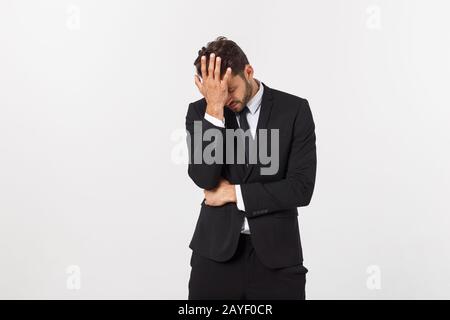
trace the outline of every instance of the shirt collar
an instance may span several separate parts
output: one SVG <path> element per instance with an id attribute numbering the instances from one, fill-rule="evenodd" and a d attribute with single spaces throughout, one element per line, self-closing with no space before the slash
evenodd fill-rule
<path id="1" fill-rule="evenodd" d="M 261 81 L 260 81 L 255 78 L 255 82 L 256 80 L 259 85 L 259 88 L 256 94 L 250 100 L 247 104 L 247 106 L 249 109 L 251 114 L 254 114 L 259 108 L 261 104 L 264 88 Z"/>

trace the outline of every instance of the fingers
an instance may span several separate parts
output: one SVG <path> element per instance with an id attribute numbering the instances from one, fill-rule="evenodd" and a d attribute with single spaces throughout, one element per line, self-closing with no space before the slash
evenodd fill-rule
<path id="1" fill-rule="evenodd" d="M 206 56 L 202 56 L 201 59 L 201 67 L 202 79 L 206 79 L 207 75 L 206 70 Z"/>
<path id="2" fill-rule="evenodd" d="M 221 63 L 221 58 L 219 57 L 216 58 L 214 53 L 212 53 L 211 52 L 208 66 L 208 70 L 207 71 L 206 62 L 206 56 L 202 56 L 201 59 L 201 69 L 202 79 L 206 79 L 208 78 L 218 80 L 220 81 Z M 227 82 L 231 75 L 231 68 L 227 68 L 226 72 L 222 81 Z"/>
<path id="3" fill-rule="evenodd" d="M 215 58 L 215 54 L 213 53 L 211 53 L 209 63 L 208 74 L 208 78 L 209 76 L 212 80 L 214 77 L 214 68 Z"/>
<path id="4" fill-rule="evenodd" d="M 214 78 L 218 81 L 220 81 L 220 77 L 221 63 L 221 59 L 222 58 L 218 57 L 217 56 L 216 61 L 214 74 Z"/>
<path id="5" fill-rule="evenodd" d="M 208 190 L 205 189 L 204 192 L 205 203 L 206 205 L 210 205 L 209 198 L 209 194 Z"/>
<path id="6" fill-rule="evenodd" d="M 232 68 L 228 67 L 222 81 L 224 84 L 228 84 L 228 79 L 230 78 L 231 74 L 231 69 Z"/>

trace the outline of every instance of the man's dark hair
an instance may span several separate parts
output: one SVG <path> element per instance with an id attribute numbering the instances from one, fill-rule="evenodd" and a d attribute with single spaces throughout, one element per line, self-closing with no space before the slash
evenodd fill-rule
<path id="1" fill-rule="evenodd" d="M 223 36 L 219 36 L 213 42 L 208 42 L 206 47 L 202 47 L 202 49 L 198 51 L 198 57 L 195 59 L 194 64 L 197 70 L 197 74 L 201 77 L 201 56 L 204 55 L 206 56 L 206 68 L 208 69 L 210 54 L 213 53 L 221 58 L 221 68 L 220 72 L 221 78 L 223 77 L 227 68 L 230 67 L 232 68 L 232 75 L 236 76 L 237 74 L 244 78 L 243 72 L 245 68 L 246 64 L 250 64 L 245 54 L 242 50 L 234 41 L 230 40 Z"/>

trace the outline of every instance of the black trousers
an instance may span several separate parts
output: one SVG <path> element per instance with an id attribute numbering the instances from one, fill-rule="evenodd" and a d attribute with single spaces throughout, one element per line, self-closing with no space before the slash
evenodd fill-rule
<path id="1" fill-rule="evenodd" d="M 274 269 L 269 268 L 263 265 L 258 258 L 252 245 L 251 235 L 241 234 L 235 255 L 229 260 L 225 262 L 218 262 L 199 255 L 192 251 L 191 264 L 191 271 L 188 285 L 189 291 L 188 300 L 195 300 L 226 299 L 237 300 L 279 299 L 292 300 L 305 300 L 305 294 L 306 274 L 309 270 L 301 264 L 284 268 Z"/>

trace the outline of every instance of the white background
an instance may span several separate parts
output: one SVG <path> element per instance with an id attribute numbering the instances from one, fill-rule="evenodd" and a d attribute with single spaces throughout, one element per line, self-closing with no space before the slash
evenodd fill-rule
<path id="1" fill-rule="evenodd" d="M 273 88 L 308 99 L 316 124 L 318 167 L 315 191 L 309 207 L 299 209 L 299 220 L 306 268 L 308 268 L 307 299 L 450 299 L 450 214 L 449 191 L 450 99 L 448 95 L 450 68 L 449 1 L 386 0 L 254 1 L 60 1 L 0 1 L 0 298 L 63 299 L 96 298 L 187 299 L 191 239 L 203 194 L 188 178 L 183 134 L 187 104 L 202 97 L 195 86 L 193 62 L 199 49 L 222 34 L 240 45 L 255 70 L 255 77 Z"/>

